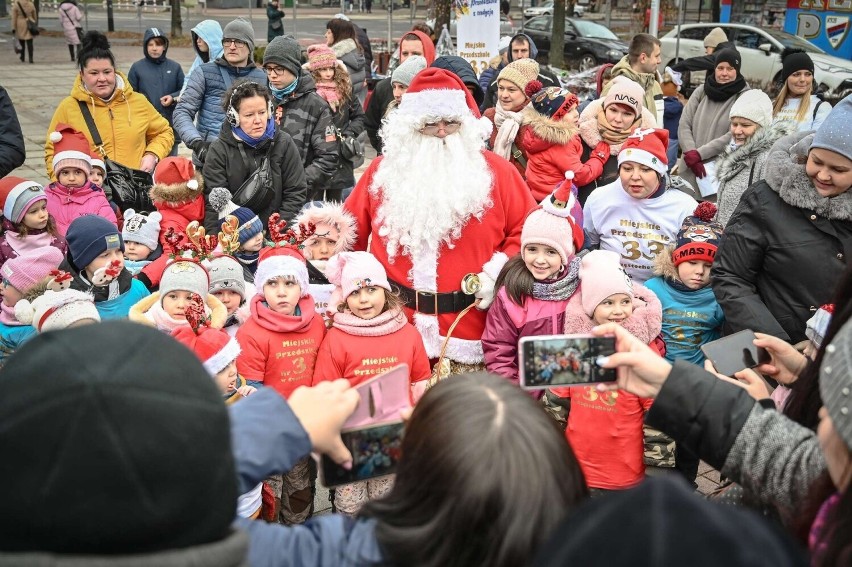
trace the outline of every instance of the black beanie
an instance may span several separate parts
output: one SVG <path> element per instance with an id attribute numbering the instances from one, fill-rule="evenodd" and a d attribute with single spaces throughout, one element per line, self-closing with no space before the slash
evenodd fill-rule
<path id="1" fill-rule="evenodd" d="M 205 544 L 226 538 L 236 513 L 237 485 L 227 410 L 214 384 L 195 355 L 171 337 L 150 327 L 121 320 L 40 334 L 21 347 L 0 371 L 0 381 L 8 395 L 0 396 L 0 502 L 0 550 L 7 552 L 39 551 L 67 554 L 142 554 Z"/>
<path id="2" fill-rule="evenodd" d="M 814 63 L 807 53 L 801 50 L 795 49 L 785 49 L 782 55 L 782 84 L 786 83 L 787 79 L 794 73 L 798 71 L 805 70 L 810 71 L 813 75 L 814 71 Z"/>
<path id="3" fill-rule="evenodd" d="M 739 52 L 735 49 L 731 48 L 727 48 L 719 51 L 714 54 L 715 58 L 715 66 L 722 62 L 726 62 L 736 70 L 739 75 L 742 61 Z"/>
<path id="4" fill-rule="evenodd" d="M 590 500 L 570 513 L 569 517 L 554 529 L 550 538 L 541 548 L 532 567 L 552 567 L 570 565 L 620 567 L 690 566 L 695 567 L 751 567 L 761 565 L 777 567 L 803 567 L 807 565 L 802 553 L 788 537 L 778 531 L 763 518 L 752 512 L 707 501 L 694 494 L 680 478 L 648 478 L 635 488 L 610 493 Z"/>

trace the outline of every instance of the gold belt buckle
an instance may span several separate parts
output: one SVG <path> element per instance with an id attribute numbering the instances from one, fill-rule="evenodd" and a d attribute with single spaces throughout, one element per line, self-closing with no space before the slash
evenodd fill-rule
<path id="1" fill-rule="evenodd" d="M 427 292 L 422 292 L 418 290 L 415 290 L 415 311 L 422 313 L 419 306 L 419 299 L 421 294 L 426 295 L 431 295 L 432 297 L 434 308 L 433 314 L 437 315 L 439 314 L 437 301 L 438 301 L 437 293 Z"/>

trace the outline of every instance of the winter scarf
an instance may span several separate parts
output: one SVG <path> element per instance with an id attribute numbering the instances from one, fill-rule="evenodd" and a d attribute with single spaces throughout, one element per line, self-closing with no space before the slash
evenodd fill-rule
<path id="1" fill-rule="evenodd" d="M 337 112 L 338 106 L 339 108 L 341 98 L 339 92 L 338 92 L 336 83 L 332 80 L 326 81 L 322 80 L 318 80 L 315 82 L 317 94 L 327 101 L 333 112 Z"/>
<path id="2" fill-rule="evenodd" d="M 237 126 L 232 129 L 232 131 L 236 137 L 251 147 L 255 149 L 258 145 L 267 140 L 272 140 L 275 133 L 275 122 L 273 117 L 269 117 L 266 128 L 263 134 L 258 138 L 251 137 L 241 128 Z"/>
<path id="3" fill-rule="evenodd" d="M 535 299 L 550 301 L 556 301 L 565 300 L 571 297 L 576 290 L 579 284 L 579 270 L 581 263 L 581 259 L 575 256 L 569 262 L 566 269 L 556 279 L 533 283 L 533 290 L 532 294 Z"/>
<path id="4" fill-rule="evenodd" d="M 252 273 L 256 272 L 259 256 L 259 252 L 251 252 L 239 251 L 235 253 L 234 252 L 233 257 L 237 260 L 243 265 L 247 267 Z"/>
<path id="5" fill-rule="evenodd" d="M 715 102 L 723 102 L 740 93 L 747 85 L 743 76 L 739 73 L 734 81 L 724 84 L 719 84 L 716 80 L 713 72 L 708 71 L 704 86 L 704 90 L 709 99 Z"/>
<path id="6" fill-rule="evenodd" d="M 161 305 L 157 300 L 146 313 L 147 318 L 151 321 L 157 329 L 170 334 L 177 328 L 190 325 L 186 318 L 176 319 L 167 314 Z M 209 308 L 205 308 L 205 311 L 209 312 Z"/>
<path id="7" fill-rule="evenodd" d="M 8 326 L 23 326 L 23 323 L 18 321 L 15 315 L 15 308 L 9 306 L 4 302 L 0 304 L 0 322 Z"/>
<path id="8" fill-rule="evenodd" d="M 605 115 L 605 111 L 602 106 L 597 117 L 598 128 L 601 135 L 602 139 L 611 145 L 618 144 L 623 144 L 626 139 L 630 136 L 640 123 L 641 117 L 637 117 L 631 125 L 628 130 L 619 130 L 610 125 Z"/>
<path id="9" fill-rule="evenodd" d="M 403 328 L 407 322 L 404 312 L 400 309 L 395 311 L 386 311 L 377 316 L 372 319 L 366 320 L 347 312 L 335 313 L 333 319 L 333 326 L 350 335 L 375 337 L 388 335 L 397 331 Z"/>
<path id="10" fill-rule="evenodd" d="M 18 255 L 25 255 L 46 246 L 54 245 L 56 241 L 55 237 L 48 233 L 46 229 L 36 230 L 30 229 L 27 235 L 22 237 L 19 233 L 11 229 L 7 229 L 5 233 L 6 241 L 11 249 Z"/>
<path id="11" fill-rule="evenodd" d="M 282 100 L 291 95 L 297 89 L 299 82 L 300 77 L 296 77 L 296 79 L 289 85 L 281 89 L 277 89 L 270 84 L 269 87 L 271 92 L 273 96 L 276 100 Z"/>
<path id="12" fill-rule="evenodd" d="M 512 147 L 520 127 L 523 121 L 523 108 L 513 112 L 503 109 L 502 105 L 498 103 L 495 107 L 494 123 L 498 130 L 495 138 L 493 152 L 502 157 L 508 160 L 512 158 Z"/>

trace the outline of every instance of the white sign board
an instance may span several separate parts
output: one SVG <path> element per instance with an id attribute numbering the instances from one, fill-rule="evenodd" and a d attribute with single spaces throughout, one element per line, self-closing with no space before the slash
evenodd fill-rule
<path id="1" fill-rule="evenodd" d="M 477 76 L 488 67 L 489 61 L 499 53 L 500 16 L 499 0 L 454 0 L 453 7 L 456 12 L 457 36 L 457 54 L 469 62 Z"/>

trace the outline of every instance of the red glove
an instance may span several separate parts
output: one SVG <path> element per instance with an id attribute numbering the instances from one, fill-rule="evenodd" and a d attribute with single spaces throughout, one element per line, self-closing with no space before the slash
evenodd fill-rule
<path id="1" fill-rule="evenodd" d="M 691 150 L 683 153 L 683 158 L 685 163 L 696 176 L 698 178 L 704 178 L 706 175 L 706 171 L 701 159 L 701 157 L 697 150 Z"/>
<path id="2" fill-rule="evenodd" d="M 610 146 L 607 142 L 601 141 L 595 147 L 592 153 L 592 156 L 597 157 L 605 161 L 610 157 L 611 150 Z"/>

